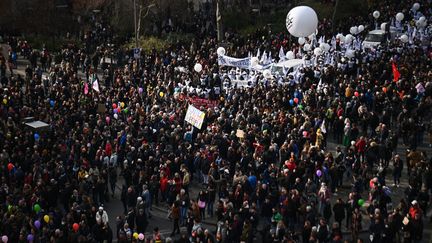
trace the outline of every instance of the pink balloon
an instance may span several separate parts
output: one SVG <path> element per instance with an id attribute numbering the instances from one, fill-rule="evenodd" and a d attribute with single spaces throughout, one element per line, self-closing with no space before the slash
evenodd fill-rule
<path id="1" fill-rule="evenodd" d="M 4 235 L 3 234 L 2 238 L 1 238 L 3 243 L 7 243 L 8 241 L 8 236 Z"/>
<path id="2" fill-rule="evenodd" d="M 110 117 L 108 115 L 106 118 L 106 123 L 108 123 L 109 125 L 110 121 Z"/>
<path id="3" fill-rule="evenodd" d="M 139 241 L 140 240 L 144 240 L 144 234 L 142 233 L 141 232 L 138 236 Z"/>

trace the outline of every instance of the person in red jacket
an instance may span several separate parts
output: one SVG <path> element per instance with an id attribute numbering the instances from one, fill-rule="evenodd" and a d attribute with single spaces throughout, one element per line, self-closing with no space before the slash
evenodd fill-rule
<path id="1" fill-rule="evenodd" d="M 360 156 L 361 161 L 364 161 L 365 154 L 366 142 L 365 138 L 362 135 L 357 142 L 356 141 L 355 147 L 359 156 Z"/>
<path id="2" fill-rule="evenodd" d="M 168 185 L 168 178 L 164 172 L 162 170 L 161 174 L 160 183 L 160 189 L 162 197 L 162 201 L 166 201 Z"/>
<path id="3" fill-rule="evenodd" d="M 412 219 L 414 219 L 416 215 L 417 214 L 422 215 L 422 211 L 419 206 L 418 202 L 415 200 L 414 199 L 411 203 L 412 205 L 409 210 L 409 214 Z"/>

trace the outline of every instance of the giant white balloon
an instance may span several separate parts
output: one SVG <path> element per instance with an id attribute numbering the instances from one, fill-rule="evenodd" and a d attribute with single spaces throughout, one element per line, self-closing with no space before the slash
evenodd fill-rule
<path id="1" fill-rule="evenodd" d="M 353 36 L 354 35 L 358 33 L 358 27 L 354 26 L 350 28 L 350 32 Z"/>
<path id="2" fill-rule="evenodd" d="M 224 47 L 219 47 L 217 50 L 217 54 L 220 56 L 224 56 L 226 53 L 226 51 Z"/>
<path id="3" fill-rule="evenodd" d="M 373 17 L 376 19 L 378 19 L 380 16 L 380 12 L 378 11 L 374 11 L 373 13 Z"/>
<path id="4" fill-rule="evenodd" d="M 317 14 L 312 8 L 305 6 L 299 6 L 290 10 L 287 15 L 286 20 L 286 27 L 290 34 L 296 37 L 306 37 L 315 32 L 317 28 L 318 20 Z"/>
<path id="5" fill-rule="evenodd" d="M 420 4 L 416 2 L 416 3 L 413 4 L 412 8 L 416 11 L 418 11 L 420 8 Z"/>
<path id="6" fill-rule="evenodd" d="M 407 35 L 405 34 L 401 36 L 400 37 L 401 42 L 406 43 L 407 43 L 409 39 Z"/>
<path id="7" fill-rule="evenodd" d="M 292 52 L 294 51 L 288 51 L 286 54 L 286 58 L 289 60 L 296 58 L 295 57 L 294 53 Z"/>
<path id="8" fill-rule="evenodd" d="M 310 51 L 311 47 L 310 44 L 306 44 L 303 46 L 303 50 L 306 51 Z"/>
<path id="9" fill-rule="evenodd" d="M 404 18 L 404 14 L 400 12 L 396 14 L 396 20 L 398 21 L 402 21 Z"/>
<path id="10" fill-rule="evenodd" d="M 306 41 L 305 38 L 301 37 L 299 38 L 298 39 L 298 43 L 301 45 L 303 45 L 305 42 Z"/>
<path id="11" fill-rule="evenodd" d="M 202 70 L 202 65 L 200 63 L 196 63 L 198 64 L 195 64 L 194 69 L 196 72 L 201 72 Z"/>
<path id="12" fill-rule="evenodd" d="M 358 28 L 358 33 L 359 33 L 363 31 L 364 31 L 364 25 L 359 25 Z"/>

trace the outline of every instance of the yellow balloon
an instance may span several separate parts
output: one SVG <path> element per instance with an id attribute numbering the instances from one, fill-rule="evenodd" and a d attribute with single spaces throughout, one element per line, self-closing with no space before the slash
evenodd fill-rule
<path id="1" fill-rule="evenodd" d="M 160 92 L 159 95 L 161 97 L 165 96 L 164 95 L 164 92 Z"/>
<path id="2" fill-rule="evenodd" d="M 133 234 L 134 239 L 138 239 L 139 234 L 136 232 L 134 233 Z"/>
<path id="3" fill-rule="evenodd" d="M 124 102 L 121 102 L 120 106 L 121 104 L 121 108 L 124 108 L 125 104 Z"/>
<path id="4" fill-rule="evenodd" d="M 7 99 L 5 97 L 3 100 L 4 105 L 5 104 L 7 104 Z"/>
<path id="5" fill-rule="evenodd" d="M 43 218 L 46 223 L 48 223 L 50 219 L 51 218 L 47 215 L 46 214 Z"/>

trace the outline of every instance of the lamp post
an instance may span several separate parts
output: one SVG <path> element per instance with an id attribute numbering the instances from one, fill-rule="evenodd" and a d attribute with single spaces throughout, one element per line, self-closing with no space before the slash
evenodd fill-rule
<path id="1" fill-rule="evenodd" d="M 133 3 L 134 7 L 133 5 L 134 13 L 134 22 L 135 38 L 135 46 L 137 49 L 138 45 L 138 41 L 137 26 L 137 19 L 136 4 L 136 0 L 134 0 Z"/>

